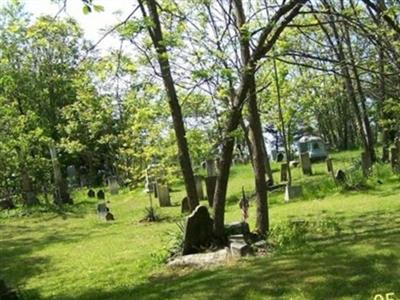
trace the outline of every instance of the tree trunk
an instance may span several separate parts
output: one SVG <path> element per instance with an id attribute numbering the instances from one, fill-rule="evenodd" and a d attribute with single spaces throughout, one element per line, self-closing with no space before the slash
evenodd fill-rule
<path id="1" fill-rule="evenodd" d="M 171 113 L 178 147 L 178 156 L 184 180 L 187 196 L 189 200 L 189 207 L 192 212 L 200 202 L 197 195 L 193 171 L 188 147 L 186 137 L 182 114 L 170 68 L 167 49 L 163 38 L 161 26 L 157 9 L 157 4 L 155 0 L 139 0 L 139 4 L 144 17 L 150 17 L 153 23 L 154 24 L 148 25 L 148 30 L 157 53 L 157 59 L 159 64 L 164 86 L 166 92 Z M 147 13 L 144 4 L 147 6 L 148 14 Z"/>

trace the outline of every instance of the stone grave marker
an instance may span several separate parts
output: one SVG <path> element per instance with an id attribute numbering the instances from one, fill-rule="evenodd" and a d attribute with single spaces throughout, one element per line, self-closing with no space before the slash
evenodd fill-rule
<path id="1" fill-rule="evenodd" d="M 210 208 L 211 207 L 213 206 L 213 200 L 216 184 L 217 180 L 217 176 L 213 176 L 211 177 L 206 177 L 206 185 L 207 197 Z"/>
<path id="2" fill-rule="evenodd" d="M 157 184 L 157 191 L 160 207 L 166 207 L 171 206 L 171 204 L 169 190 L 168 186 L 166 185 Z"/>
<path id="3" fill-rule="evenodd" d="M 346 175 L 344 171 L 340 169 L 336 172 L 335 179 L 338 183 L 342 185 L 346 184 Z"/>
<path id="4" fill-rule="evenodd" d="M 288 179 L 288 165 L 287 163 L 283 163 L 281 164 L 280 173 L 280 181 L 282 182 L 286 182 Z"/>
<path id="5" fill-rule="evenodd" d="M 189 201 L 188 197 L 184 197 L 182 200 L 181 205 L 181 213 L 186 213 L 190 211 L 189 202 Z"/>
<path id="6" fill-rule="evenodd" d="M 97 193 L 97 199 L 102 200 L 106 199 L 105 198 L 105 194 L 103 190 L 99 190 Z"/>
<path id="7" fill-rule="evenodd" d="M 208 210 L 205 206 L 199 205 L 195 209 L 190 216 L 188 216 L 186 221 L 184 235 L 183 255 L 198 253 L 201 249 L 201 248 L 210 246 L 211 242 L 213 223 L 213 221 L 210 216 Z"/>
<path id="8" fill-rule="evenodd" d="M 96 194 L 94 190 L 93 189 L 89 189 L 88 193 L 87 191 L 87 195 L 89 198 L 93 198 L 96 197 Z"/>
<path id="9" fill-rule="evenodd" d="M 204 200 L 205 196 L 204 198 L 203 186 L 202 182 L 203 180 L 201 176 L 195 175 L 197 176 L 194 176 L 196 188 L 196 190 L 198 197 L 199 200 Z"/>
<path id="10" fill-rule="evenodd" d="M 310 157 L 308 152 L 305 152 L 300 154 L 300 161 L 302 169 L 303 174 L 306 175 L 312 175 L 312 169 Z"/>
<path id="11" fill-rule="evenodd" d="M 286 185 L 285 192 L 285 202 L 289 202 L 289 201 L 303 196 L 303 191 L 302 186 L 292 186 Z"/>
<path id="12" fill-rule="evenodd" d="M 331 174 L 334 172 L 333 167 L 332 159 L 330 158 L 328 158 L 326 159 L 327 171 L 330 175 Z"/>

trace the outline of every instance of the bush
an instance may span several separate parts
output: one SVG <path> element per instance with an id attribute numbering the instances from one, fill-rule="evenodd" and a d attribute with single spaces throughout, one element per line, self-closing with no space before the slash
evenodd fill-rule
<path id="1" fill-rule="evenodd" d="M 184 224 L 182 221 L 176 223 L 178 230 L 174 231 L 169 231 L 165 234 L 167 235 L 169 240 L 168 242 L 168 246 L 167 250 L 169 254 L 169 257 L 173 257 L 181 254 L 183 250 L 184 238 Z"/>
<path id="2" fill-rule="evenodd" d="M 160 220 L 160 216 L 157 213 L 154 207 L 146 207 L 145 210 L 145 215 L 143 219 L 140 221 L 145 222 L 143 221 L 152 222 L 156 222 Z"/>
<path id="3" fill-rule="evenodd" d="M 312 236 L 319 235 L 338 235 L 341 233 L 342 229 L 337 219 L 330 216 L 324 216 L 320 218 L 312 220 L 291 220 L 275 225 L 270 232 L 268 237 L 270 238 L 272 243 L 279 249 L 284 250 L 295 249 L 305 245 L 307 240 L 310 240 Z"/>

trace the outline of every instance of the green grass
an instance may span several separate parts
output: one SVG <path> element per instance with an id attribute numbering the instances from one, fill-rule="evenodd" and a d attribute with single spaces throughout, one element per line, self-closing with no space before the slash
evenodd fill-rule
<path id="1" fill-rule="evenodd" d="M 63 211 L 52 210 L 41 212 L 37 209 L 28 211 L 19 209 L 13 212 L 0 214 L 0 277 L 4 276 L 10 284 L 19 287 L 27 299 L 265 299 L 373 299 L 373 294 L 393 292 L 400 298 L 400 200 L 398 196 L 400 181 L 387 172 L 387 167 L 379 167 L 375 173 L 384 180 L 382 185 L 376 184 L 375 179 L 369 182 L 370 189 L 343 193 L 326 174 L 324 162 L 313 165 L 315 175 L 311 177 L 301 176 L 299 168 L 293 171 L 295 182 L 304 184 L 305 198 L 284 205 L 282 192 L 271 193 L 269 201 L 271 225 L 281 224 L 292 218 L 311 220 L 329 217 L 337 221 L 342 229 L 339 235 L 317 235 L 308 237 L 306 244 L 293 249 L 277 251 L 265 257 L 249 258 L 220 267 L 202 270 L 169 270 L 162 263 L 168 244 L 168 233 L 179 230 L 175 223 L 183 219 L 178 205 L 184 194 L 183 187 L 177 186 L 172 196 L 174 207 L 157 209 L 163 220 L 157 223 L 140 223 L 149 199 L 142 189 L 124 192 L 117 196 L 109 197 L 111 209 L 116 218 L 116 222 L 106 223 L 95 215 L 95 200 L 87 200 L 82 190 L 74 195 L 77 204 Z M 254 190 L 251 166 L 234 166 L 229 186 L 229 194 L 226 216 L 227 222 L 240 220 L 240 212 L 236 200 L 240 196 L 242 185 L 250 193 Z M 352 158 L 360 154 L 355 152 L 333 154 L 335 168 L 349 168 Z M 250 224 L 254 225 L 255 206 L 252 201 L 250 213 Z M 278 170 L 279 166 L 273 163 L 273 169 Z"/>

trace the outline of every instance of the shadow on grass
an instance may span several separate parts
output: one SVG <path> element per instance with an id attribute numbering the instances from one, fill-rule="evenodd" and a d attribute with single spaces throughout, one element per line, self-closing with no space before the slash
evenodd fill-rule
<path id="1" fill-rule="evenodd" d="M 154 277 L 148 281 L 135 286 L 117 289 L 111 291 L 89 290 L 80 295 L 64 296 L 59 299 L 146 299 L 150 300 L 167 299 L 287 299 L 291 298 L 304 299 L 335 299 L 339 298 L 354 299 L 372 299 L 376 293 L 391 292 L 399 293 L 400 263 L 399 247 L 400 241 L 400 231 L 397 213 L 377 212 L 358 216 L 346 223 L 346 232 L 336 237 L 326 237 L 310 240 L 307 246 L 288 253 L 278 253 L 262 258 L 254 258 L 232 265 L 209 270 L 198 270 L 182 275 L 178 275 L 172 271 Z"/>

